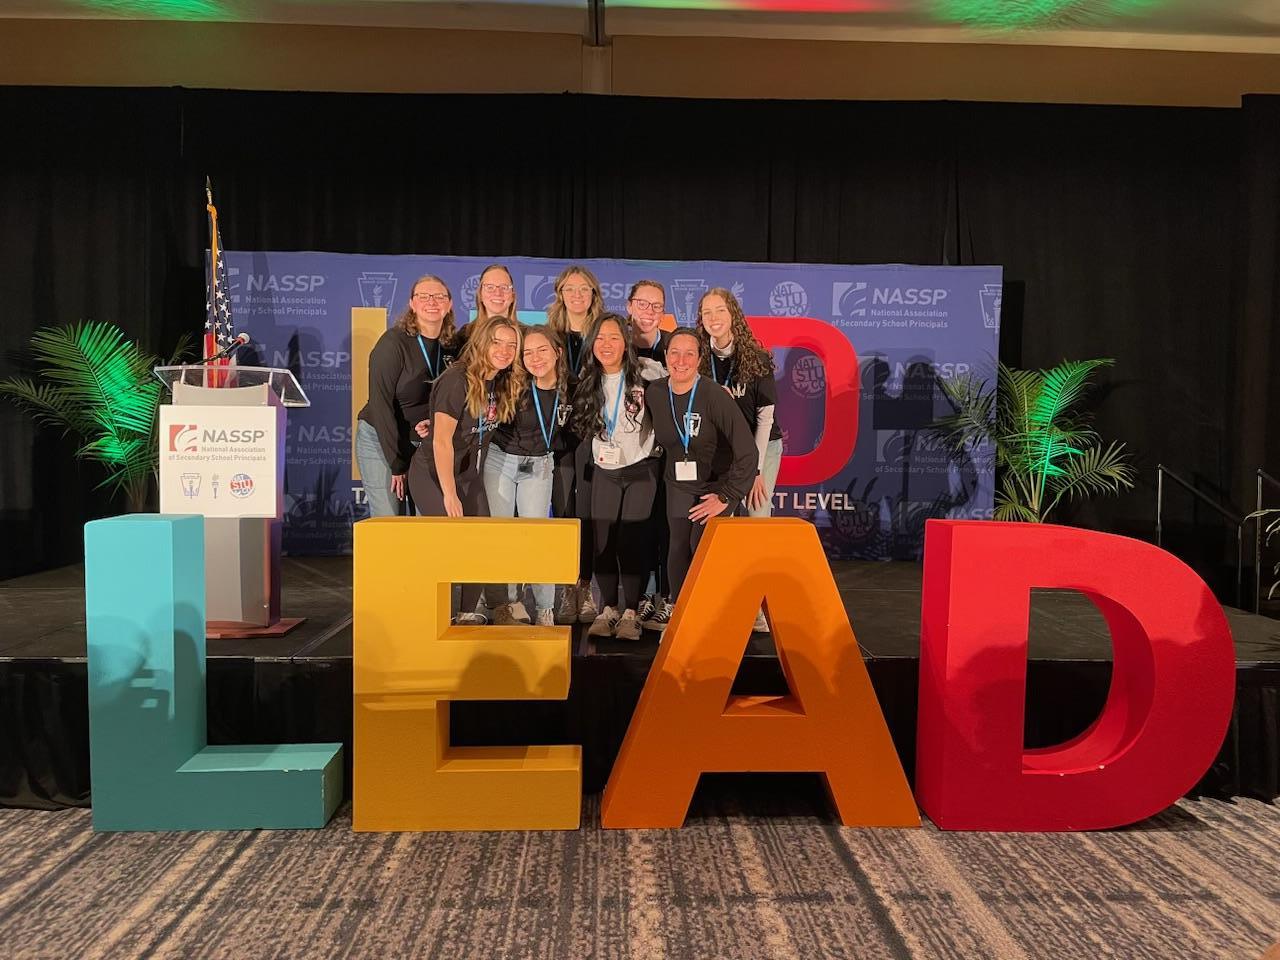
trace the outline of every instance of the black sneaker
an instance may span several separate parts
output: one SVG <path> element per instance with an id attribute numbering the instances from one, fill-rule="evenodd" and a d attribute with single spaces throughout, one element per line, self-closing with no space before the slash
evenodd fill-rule
<path id="1" fill-rule="evenodd" d="M 635 612 L 637 620 L 642 624 L 650 618 L 656 610 L 656 606 L 654 600 L 651 596 L 647 595 L 642 598 Z"/>
<path id="2" fill-rule="evenodd" d="M 669 623 L 673 612 L 673 605 L 670 600 L 662 599 L 656 605 L 650 616 L 640 624 L 643 628 L 659 632 L 664 632 Z"/>

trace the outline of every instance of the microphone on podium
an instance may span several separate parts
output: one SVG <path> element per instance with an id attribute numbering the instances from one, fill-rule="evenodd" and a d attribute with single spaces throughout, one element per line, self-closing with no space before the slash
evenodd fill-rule
<path id="1" fill-rule="evenodd" d="M 208 363 L 221 359 L 227 356 L 237 349 L 247 344 L 251 341 L 250 335 L 246 332 L 241 332 L 225 347 L 216 353 L 200 361 L 201 364 Z"/>

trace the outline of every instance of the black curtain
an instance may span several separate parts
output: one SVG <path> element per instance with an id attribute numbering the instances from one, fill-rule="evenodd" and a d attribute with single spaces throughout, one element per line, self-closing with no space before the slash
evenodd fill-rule
<path id="1" fill-rule="evenodd" d="M 1064 514 L 1070 521 L 1150 538 L 1154 525 L 1153 465 L 1164 462 L 1216 498 L 1242 510 L 1255 466 L 1280 475 L 1277 391 L 1268 388 L 1277 312 L 1280 218 L 1280 98 L 1248 98 L 1241 110 L 971 104 L 665 100 L 583 96 L 449 96 L 2 88 L 7 147 L 0 155 L 0 376 L 9 373 L 33 328 L 88 318 L 114 320 L 156 351 L 167 351 L 182 330 L 196 330 L 203 318 L 204 176 L 212 177 L 229 248 L 465 255 L 1004 265 L 1007 285 L 1003 356 L 1024 365 L 1045 365 L 1067 357 L 1113 356 L 1119 361 L 1096 405 L 1102 434 L 1127 441 L 1143 470 L 1138 490 Z M 110 512 L 92 468 L 75 466 L 66 443 L 0 405 L 0 538 L 22 547 L 2 553 L 0 577 L 78 560 L 83 520 Z M 1185 497 L 1170 496 L 1166 522 L 1178 549 L 1230 599 L 1235 532 Z"/>

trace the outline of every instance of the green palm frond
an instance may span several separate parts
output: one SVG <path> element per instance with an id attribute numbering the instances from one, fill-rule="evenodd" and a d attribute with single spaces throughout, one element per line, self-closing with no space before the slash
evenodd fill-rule
<path id="1" fill-rule="evenodd" d="M 14 377 L 0 383 L 0 396 L 6 396 L 41 424 L 55 426 L 80 438 L 76 457 L 100 463 L 107 473 L 100 485 L 127 494 L 131 509 L 141 509 L 156 469 L 157 456 L 155 438 L 156 421 L 163 388 L 151 372 L 160 360 L 131 341 L 113 324 L 87 321 L 67 326 L 39 329 L 29 340 L 42 383 Z M 190 350 L 190 336 L 182 337 L 169 362 L 176 362 Z"/>
<path id="2" fill-rule="evenodd" d="M 1114 360 L 1103 358 L 1079 361 L 1066 361 L 1047 370 L 1023 370 L 1000 363 L 994 392 L 983 383 L 962 379 L 943 384 L 944 395 L 954 410 L 934 423 L 935 433 L 953 454 L 964 450 L 964 441 L 978 437 L 994 440 L 996 469 L 1000 482 L 996 497 L 996 519 L 1042 522 L 1061 500 L 1098 494 L 1113 494 L 1133 485 L 1133 473 L 1121 443 L 1104 447 L 1087 414 L 1073 409 L 1084 394 L 1095 371 L 1113 365 Z"/>

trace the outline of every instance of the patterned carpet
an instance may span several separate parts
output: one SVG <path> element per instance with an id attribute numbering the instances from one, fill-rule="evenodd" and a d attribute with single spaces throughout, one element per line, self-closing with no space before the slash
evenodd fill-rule
<path id="1" fill-rule="evenodd" d="M 684 831 L 600 831 L 596 797 L 587 797 L 582 830 L 565 833 L 437 834 L 352 834 L 348 807 L 325 831 L 94 835 L 87 811 L 0 810 L 0 954 L 7 958 L 182 957 L 685 958 L 997 958 L 1001 960 L 1064 958 L 1257 958 L 1280 937 L 1280 809 L 1252 801 L 1187 801 L 1138 827 L 1104 833 L 1061 835 L 946 834 L 935 830 L 851 830 L 832 825 L 810 778 L 722 778 L 703 785 Z"/>

